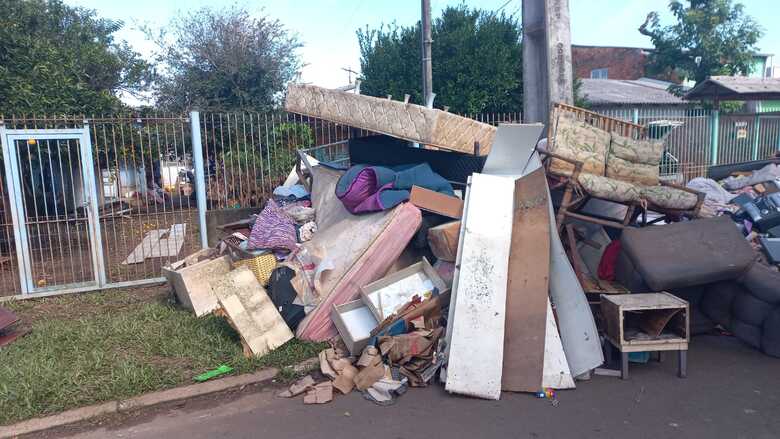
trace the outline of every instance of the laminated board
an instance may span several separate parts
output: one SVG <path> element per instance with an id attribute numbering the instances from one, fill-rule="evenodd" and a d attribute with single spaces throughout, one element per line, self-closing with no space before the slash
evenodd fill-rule
<path id="1" fill-rule="evenodd" d="M 449 323 L 447 328 L 448 358 L 445 389 L 449 392 L 489 399 L 499 399 L 501 390 L 508 265 L 511 240 L 507 232 L 512 226 L 515 181 L 511 179 L 475 173 L 470 180 L 458 259 L 459 263 L 451 299 Z"/>
<path id="2" fill-rule="evenodd" d="M 211 286 L 224 314 L 239 334 L 245 349 L 245 354 L 250 354 L 254 356 L 262 356 L 282 345 L 294 337 L 292 333 L 266 292 L 249 268 L 242 266 L 228 273 L 218 280 L 212 282 Z"/>
<path id="3" fill-rule="evenodd" d="M 542 380 L 545 357 L 545 348 L 548 294 L 550 231 L 550 220 L 547 210 L 547 197 L 545 175 L 543 169 L 538 169 L 515 181 L 513 222 L 511 230 L 511 249 L 509 255 L 509 273 L 507 293 L 502 384 L 502 391 L 537 392 L 543 389 Z"/>

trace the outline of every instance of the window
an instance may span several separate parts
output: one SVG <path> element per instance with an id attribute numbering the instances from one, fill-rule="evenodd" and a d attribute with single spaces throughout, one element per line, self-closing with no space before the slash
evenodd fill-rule
<path id="1" fill-rule="evenodd" d="M 595 79 L 608 79 L 608 68 L 599 68 L 601 69 L 597 69 L 591 70 L 590 77 L 590 78 Z"/>

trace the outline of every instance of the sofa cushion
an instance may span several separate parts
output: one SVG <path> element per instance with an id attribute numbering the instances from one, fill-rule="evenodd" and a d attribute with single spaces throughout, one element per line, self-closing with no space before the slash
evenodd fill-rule
<path id="1" fill-rule="evenodd" d="M 633 293 L 642 293 L 653 292 L 646 284 L 639 273 L 636 270 L 633 264 L 624 251 L 621 251 L 618 256 L 615 268 L 615 275 L 617 282 L 624 286 Z"/>
<path id="2" fill-rule="evenodd" d="M 657 168 L 663 153 L 663 142 L 655 140 L 638 140 L 612 133 L 611 137 L 610 154 L 610 158 L 613 156 L 633 163 L 653 165 Z"/>
<path id="3" fill-rule="evenodd" d="M 608 156 L 606 167 L 606 177 L 612 178 L 638 184 L 647 185 L 656 185 L 659 181 L 659 169 L 658 164 L 649 164 L 635 163 L 613 156 Z"/>
<path id="4" fill-rule="evenodd" d="M 722 281 L 707 286 L 705 295 L 700 302 L 700 307 L 703 313 L 707 315 L 708 317 L 728 330 L 731 330 L 733 304 L 737 296 L 741 294 L 747 294 L 747 291 L 739 284 L 733 281 Z"/>
<path id="5" fill-rule="evenodd" d="M 762 329 L 761 348 L 764 353 L 776 357 L 780 357 L 780 307 L 776 307 L 765 321 Z"/>
<path id="6" fill-rule="evenodd" d="M 734 319 L 756 326 L 761 327 L 766 319 L 772 311 L 774 306 L 757 298 L 751 293 L 737 295 L 734 301 L 732 311 Z"/>
<path id="7" fill-rule="evenodd" d="M 625 203 L 630 203 L 639 201 L 640 197 L 640 192 L 637 186 L 628 182 L 590 174 L 580 174 L 578 181 L 589 194 L 595 197 Z"/>
<path id="8" fill-rule="evenodd" d="M 754 348 L 759 349 L 761 348 L 762 328 L 738 320 L 734 320 L 732 326 L 732 331 L 739 340 Z"/>
<path id="9" fill-rule="evenodd" d="M 760 263 L 756 262 L 737 280 L 750 291 L 752 295 L 761 300 L 774 305 L 780 305 L 780 272 Z"/>
<path id="10" fill-rule="evenodd" d="M 621 238 L 623 251 L 629 258 L 648 286 L 655 291 L 660 291 L 710 283 L 737 278 L 747 269 L 754 259 L 753 250 L 736 227 L 733 221 L 727 217 L 717 217 L 686 222 L 641 228 L 628 228 L 624 230 Z"/>
<path id="11" fill-rule="evenodd" d="M 550 152 L 560 155 L 567 158 L 583 162 L 582 172 L 601 176 L 605 174 L 606 157 L 610 143 L 610 133 L 568 116 L 561 115 L 558 119 L 554 143 Z M 558 174 L 571 175 L 574 169 L 573 164 L 560 160 L 551 160 L 550 171 Z"/>
<path id="12" fill-rule="evenodd" d="M 698 197 L 692 193 L 668 186 L 659 186 L 643 186 L 639 188 L 640 192 L 640 197 L 646 200 L 653 205 L 666 209 L 686 210 L 693 209 L 698 201 Z"/>

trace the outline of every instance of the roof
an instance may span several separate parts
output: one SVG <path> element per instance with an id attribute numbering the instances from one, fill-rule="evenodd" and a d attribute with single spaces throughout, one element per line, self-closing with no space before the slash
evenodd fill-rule
<path id="1" fill-rule="evenodd" d="M 780 100 L 780 78 L 758 78 L 723 76 L 712 76 L 699 84 L 685 95 L 685 100 L 733 100 L 737 101 L 766 100 Z"/>
<path id="2" fill-rule="evenodd" d="M 656 105 L 665 105 L 686 104 L 681 98 L 670 93 L 666 90 L 673 83 L 645 78 L 634 80 L 588 79 L 582 79 L 581 94 L 592 104 L 631 105 L 635 104 Z"/>

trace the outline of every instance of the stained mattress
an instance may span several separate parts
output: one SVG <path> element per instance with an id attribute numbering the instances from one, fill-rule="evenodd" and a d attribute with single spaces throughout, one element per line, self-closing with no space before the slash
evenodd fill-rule
<path id="1" fill-rule="evenodd" d="M 475 153 L 475 142 L 480 142 L 479 155 L 488 155 L 497 129 L 493 126 L 447 112 L 392 100 L 327 89 L 310 85 L 290 84 L 284 106 L 287 111 L 341 123 L 354 127 L 448 150 L 467 153 Z"/>
<path id="2" fill-rule="evenodd" d="M 316 287 L 320 302 L 303 320 L 297 330 L 297 337 L 305 340 L 324 341 L 336 335 L 337 331 L 330 318 L 330 313 L 334 305 L 339 305 L 358 298 L 360 287 L 384 276 L 413 237 L 421 223 L 421 211 L 411 203 L 404 203 L 390 210 L 362 215 L 351 215 L 335 196 L 335 185 L 340 173 L 327 169 L 315 167 L 313 171 L 314 185 L 312 192 L 312 200 L 317 212 L 318 231 L 312 240 L 303 245 L 312 253 L 323 255 L 332 268 L 323 273 Z"/>

